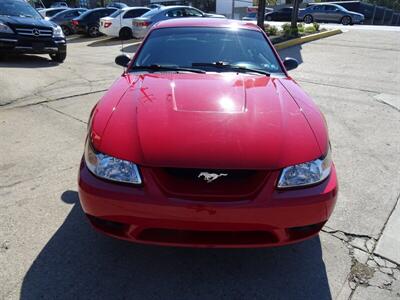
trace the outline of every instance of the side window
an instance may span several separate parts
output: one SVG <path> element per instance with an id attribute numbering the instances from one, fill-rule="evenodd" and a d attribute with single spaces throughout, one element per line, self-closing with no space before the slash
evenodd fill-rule
<path id="1" fill-rule="evenodd" d="M 125 14 L 123 17 L 124 19 L 131 18 L 136 18 L 142 15 L 143 13 L 140 12 L 143 10 L 135 9 L 133 10 L 131 10 L 126 13 Z"/>
<path id="2" fill-rule="evenodd" d="M 190 17 L 203 17 L 203 14 L 200 12 L 194 9 L 192 9 L 186 8 L 185 11 L 185 16 Z"/>
<path id="3" fill-rule="evenodd" d="M 183 17 L 184 15 L 184 10 L 182 9 L 175 9 L 168 11 L 166 14 L 167 17 L 172 18 L 176 18 Z"/>

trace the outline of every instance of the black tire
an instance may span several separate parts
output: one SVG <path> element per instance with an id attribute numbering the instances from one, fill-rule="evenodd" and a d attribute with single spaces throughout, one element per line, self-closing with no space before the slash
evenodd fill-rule
<path id="1" fill-rule="evenodd" d="M 65 52 L 63 52 L 59 53 L 61 52 L 54 54 L 50 54 L 50 57 L 52 61 L 60 63 L 63 63 L 66 58 L 67 53 Z"/>
<path id="2" fill-rule="evenodd" d="M 87 32 L 90 37 L 96 37 L 100 36 L 99 26 L 97 25 L 90 25 Z"/>
<path id="3" fill-rule="evenodd" d="M 344 16 L 341 20 L 341 24 L 344 25 L 350 25 L 352 24 L 352 20 L 350 16 Z"/>
<path id="4" fill-rule="evenodd" d="M 272 21 L 272 17 L 271 16 L 267 16 L 266 19 L 268 21 Z"/>
<path id="5" fill-rule="evenodd" d="M 68 36 L 72 34 L 72 30 L 67 26 L 66 25 L 62 25 L 61 27 L 63 32 L 65 36 Z"/>
<path id="6" fill-rule="evenodd" d="M 127 40 L 132 38 L 132 30 L 130 29 L 131 28 L 125 27 L 121 29 L 119 33 L 119 38 L 123 40 Z"/>
<path id="7" fill-rule="evenodd" d="M 305 16 L 303 20 L 304 20 L 304 22 L 308 24 L 313 23 L 314 19 L 313 21 L 313 16 L 308 14 L 308 15 Z"/>

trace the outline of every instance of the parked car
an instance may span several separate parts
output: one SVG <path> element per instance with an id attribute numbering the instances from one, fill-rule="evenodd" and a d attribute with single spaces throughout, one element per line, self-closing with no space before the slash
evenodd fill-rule
<path id="1" fill-rule="evenodd" d="M 0 0 L 0 55 L 8 53 L 49 54 L 52 60 L 58 62 L 63 62 L 67 56 L 66 40 L 61 27 L 49 21 L 43 19 L 41 15 L 29 4 L 23 0 Z"/>
<path id="2" fill-rule="evenodd" d="M 127 5 L 127 4 L 119 2 L 112 2 L 106 6 L 109 7 L 113 7 L 118 9 L 122 9 L 130 6 Z"/>
<path id="3" fill-rule="evenodd" d="M 74 9 L 70 9 L 62 11 L 55 15 L 49 19 L 50 21 L 60 25 L 63 31 L 66 36 L 70 35 L 74 33 L 74 30 L 72 24 L 72 20 L 87 11 L 87 9 L 85 8 L 72 8 Z"/>
<path id="4" fill-rule="evenodd" d="M 128 39 L 132 38 L 132 21 L 133 19 L 141 16 L 151 10 L 150 8 L 146 7 L 127 7 L 122 9 L 115 12 L 109 16 L 100 19 L 100 25 L 99 29 L 101 33 L 109 36 L 118 37 L 121 39 Z"/>
<path id="5" fill-rule="evenodd" d="M 291 20 L 293 8 L 291 7 L 285 7 L 266 13 L 265 16 L 265 20 L 268 21 L 289 21 Z"/>
<path id="6" fill-rule="evenodd" d="M 252 13 L 248 13 L 244 18 L 243 16 L 242 20 L 247 21 L 257 21 L 257 14 L 258 16 L 257 12 L 250 12 Z M 273 11 L 274 10 L 270 8 L 266 8 L 265 11 L 265 13 L 268 13 Z"/>
<path id="7" fill-rule="evenodd" d="M 50 8 L 66 7 L 68 7 L 68 4 L 65 2 L 53 2 L 55 3 L 51 4 Z"/>
<path id="8" fill-rule="evenodd" d="M 133 19 L 132 25 L 132 33 L 133 37 L 138 38 L 143 38 L 152 26 L 158 22 L 164 20 L 172 19 L 176 18 L 199 17 L 222 18 L 226 18 L 225 16 L 216 14 L 211 14 L 205 13 L 198 9 L 188 6 L 162 6 L 164 7 L 157 8 L 150 11 L 138 18 Z"/>
<path id="9" fill-rule="evenodd" d="M 323 115 L 311 99 L 289 75 L 287 70 L 294 69 L 298 63 L 292 58 L 286 58 L 282 62 L 265 33 L 255 25 L 231 20 L 203 18 L 162 21 L 153 26 L 132 60 L 125 54 L 117 57 L 116 62 L 125 68 L 122 75 L 95 106 L 90 116 L 84 154 L 80 166 L 78 184 L 81 206 L 94 228 L 110 236 L 130 241 L 153 244 L 198 247 L 251 247 L 278 246 L 302 241 L 317 235 L 332 213 L 336 202 L 338 187 L 335 167 L 332 161 L 327 126 Z"/>
<path id="10" fill-rule="evenodd" d="M 56 8 L 52 8 L 42 9 L 38 10 L 38 11 L 43 18 L 48 19 L 52 17 L 58 13 L 67 9 L 69 8 L 67 7 L 60 7 Z"/>
<path id="11" fill-rule="evenodd" d="M 149 7 L 151 9 L 155 9 L 163 7 L 165 5 L 157 4 L 150 4 L 146 7 Z"/>
<path id="12" fill-rule="evenodd" d="M 72 20 L 72 24 L 74 32 L 87 35 L 91 37 L 96 37 L 101 35 L 99 29 L 100 23 L 100 18 L 107 17 L 119 9 L 111 7 L 109 8 L 98 8 L 86 11 L 78 17 Z"/>
<path id="13" fill-rule="evenodd" d="M 305 23 L 320 22 L 331 22 L 340 23 L 344 25 L 359 24 L 363 23 L 365 18 L 363 14 L 351 11 L 350 11 L 339 5 L 335 4 L 316 4 L 308 7 L 304 10 L 299 13 L 299 19 L 303 20 Z"/>

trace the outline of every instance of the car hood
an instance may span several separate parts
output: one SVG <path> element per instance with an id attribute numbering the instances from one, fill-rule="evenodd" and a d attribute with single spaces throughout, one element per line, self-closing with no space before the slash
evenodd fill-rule
<path id="1" fill-rule="evenodd" d="M 24 25 L 42 27 L 54 27 L 53 23 L 47 20 L 43 19 L 36 19 L 23 17 L 11 16 L 0 16 L 0 21 L 6 23 L 12 27 L 20 25 Z"/>
<path id="2" fill-rule="evenodd" d="M 92 140 L 96 149 L 109 155 L 136 162 L 140 165 L 203 168 L 222 168 L 277 169 L 285 166 L 313 160 L 322 155 L 313 131 L 297 102 L 293 99 L 279 78 L 254 75 L 230 73 L 200 74 L 155 74 L 129 75 L 122 77 L 97 105 L 92 122 Z"/>

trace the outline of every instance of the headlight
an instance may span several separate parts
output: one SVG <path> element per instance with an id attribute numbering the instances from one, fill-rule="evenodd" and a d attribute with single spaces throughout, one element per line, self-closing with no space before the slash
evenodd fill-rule
<path id="1" fill-rule="evenodd" d="M 86 143 L 84 156 L 85 158 L 85 162 L 89 170 L 94 174 L 99 177 L 110 180 L 120 182 L 136 184 L 141 184 L 142 182 L 137 166 L 133 163 L 129 161 L 123 160 L 100 153 L 95 151 L 88 140 Z"/>
<path id="2" fill-rule="evenodd" d="M 318 183 L 322 181 L 328 177 L 331 171 L 331 166 L 332 164 L 330 146 L 328 152 L 324 159 L 319 159 L 309 162 L 287 167 L 282 171 L 278 184 L 278 188 L 285 188 L 298 187 L 310 185 Z"/>
<path id="3" fill-rule="evenodd" d="M 56 26 L 54 29 L 53 33 L 53 37 L 63 38 L 65 37 L 61 27 L 60 26 Z"/>
<path id="4" fill-rule="evenodd" d="M 9 33 L 13 34 L 14 33 L 12 29 L 7 25 L 2 22 L 0 22 L 0 33 Z"/>

